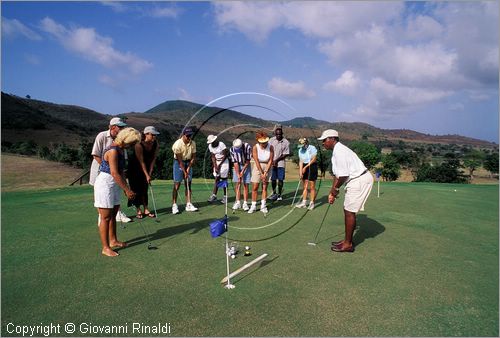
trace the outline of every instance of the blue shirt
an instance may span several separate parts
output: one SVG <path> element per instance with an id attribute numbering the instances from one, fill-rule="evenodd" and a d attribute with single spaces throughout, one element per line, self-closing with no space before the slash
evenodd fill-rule
<path id="1" fill-rule="evenodd" d="M 100 172 L 104 172 L 110 174 L 111 174 L 110 169 L 109 162 L 104 159 L 104 155 L 108 150 L 115 149 L 118 153 L 118 168 L 121 173 L 124 170 L 125 166 L 125 158 L 123 152 L 120 151 L 119 147 L 115 146 L 111 146 L 103 152 L 102 159 L 99 169 Z"/>
<path id="2" fill-rule="evenodd" d="M 300 161 L 301 161 L 305 164 L 307 164 L 311 161 L 313 157 L 317 155 L 317 148 L 312 145 L 308 145 L 307 148 L 304 146 L 300 148 L 298 153 Z"/>

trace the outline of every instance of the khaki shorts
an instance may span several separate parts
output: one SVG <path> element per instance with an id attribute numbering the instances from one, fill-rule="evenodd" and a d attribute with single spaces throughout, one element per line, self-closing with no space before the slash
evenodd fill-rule
<path id="1" fill-rule="evenodd" d="M 345 189 L 344 209 L 351 212 L 356 213 L 360 211 L 364 211 L 364 207 L 366 200 L 367 200 L 372 188 L 374 179 L 373 178 L 372 173 L 368 172 L 363 175 L 348 182 Z"/>
<path id="2" fill-rule="evenodd" d="M 258 183 L 262 182 L 261 178 L 261 174 L 259 170 L 258 169 L 256 164 L 255 163 L 252 167 L 252 171 L 251 180 L 252 183 Z M 265 171 L 267 168 L 267 163 L 260 163 L 261 168 Z M 267 176 L 265 180 L 267 182 L 269 181 L 270 177 L 270 173 L 268 172 L 266 176 Z"/>

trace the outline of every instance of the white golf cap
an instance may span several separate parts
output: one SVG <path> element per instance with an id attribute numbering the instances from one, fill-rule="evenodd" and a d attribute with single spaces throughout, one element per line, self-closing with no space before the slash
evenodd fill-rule
<path id="1" fill-rule="evenodd" d="M 158 135 L 160 134 L 156 129 L 154 126 L 149 126 L 145 127 L 145 128 L 143 132 L 144 134 L 148 134 L 149 132 L 149 134 Z"/>
<path id="2" fill-rule="evenodd" d="M 207 138 L 207 144 L 210 144 L 214 142 L 217 138 L 217 136 L 213 135 L 209 135 Z"/>
<path id="3" fill-rule="evenodd" d="M 110 120 L 110 126 L 115 126 L 124 127 L 128 125 L 122 120 L 122 119 L 118 117 L 115 117 Z"/>
<path id="4" fill-rule="evenodd" d="M 242 145 L 242 140 L 240 139 L 235 139 L 233 142 L 233 147 L 236 148 L 240 148 Z"/>
<path id="5" fill-rule="evenodd" d="M 317 139 L 319 140 L 323 140 L 329 137 L 337 137 L 339 136 L 337 131 L 332 129 L 328 129 L 324 131 L 323 131 L 322 135 Z"/>

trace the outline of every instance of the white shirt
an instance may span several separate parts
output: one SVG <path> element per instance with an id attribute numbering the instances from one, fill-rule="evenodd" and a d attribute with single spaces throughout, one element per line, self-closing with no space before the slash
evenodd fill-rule
<path id="1" fill-rule="evenodd" d="M 304 163 L 302 164 L 307 164 L 311 161 L 313 157 L 317 155 L 317 151 L 316 147 L 312 145 L 308 145 L 306 149 L 305 148 L 305 147 L 300 148 L 298 153 L 299 155 L 299 159 Z"/>
<path id="2" fill-rule="evenodd" d="M 334 147 L 331 160 L 332 164 L 332 168 L 333 174 L 337 177 L 343 177 L 347 176 L 351 179 L 358 177 L 367 169 L 357 155 L 350 149 L 341 143 L 337 142 Z"/>
<path id="3" fill-rule="evenodd" d="M 112 144 L 113 140 L 110 133 L 110 129 L 99 133 L 96 137 L 93 147 L 91 155 L 100 157 L 102 161 L 103 151 Z M 91 165 L 89 181 L 89 185 L 94 185 L 95 180 L 99 172 L 99 164 L 94 158 Z"/>
<path id="4" fill-rule="evenodd" d="M 213 147 L 212 144 L 209 144 L 208 148 L 210 152 L 210 153 L 214 155 L 217 162 L 220 162 L 224 157 L 224 151 L 226 148 L 225 144 L 223 142 L 219 141 L 219 143 L 217 147 Z M 228 161 L 228 159 L 226 156 L 226 161 Z"/>

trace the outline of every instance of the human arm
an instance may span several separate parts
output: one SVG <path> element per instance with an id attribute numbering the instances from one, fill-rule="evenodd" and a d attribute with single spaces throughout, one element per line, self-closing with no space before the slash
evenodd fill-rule
<path id="1" fill-rule="evenodd" d="M 110 167 L 110 173 L 113 178 L 118 185 L 124 190 L 126 195 L 127 195 L 128 199 L 132 199 L 135 197 L 135 193 L 131 190 L 126 181 L 123 171 L 119 171 L 118 156 L 118 150 L 112 149 L 107 151 L 104 157 L 108 162 Z"/>
<path id="2" fill-rule="evenodd" d="M 344 176 L 338 177 L 336 176 L 333 182 L 332 187 L 328 196 L 328 202 L 332 205 L 340 192 L 340 187 L 347 181 L 349 177 L 348 176 Z"/>

